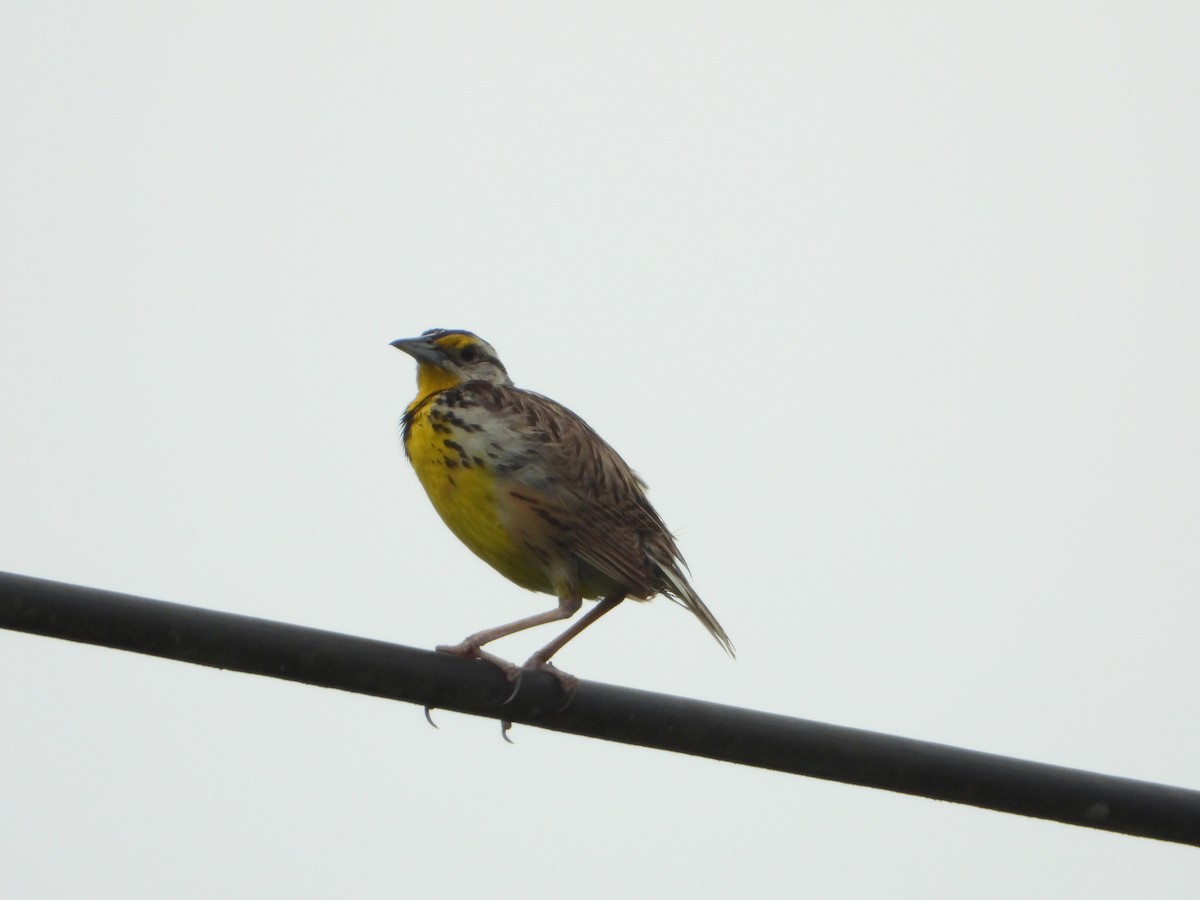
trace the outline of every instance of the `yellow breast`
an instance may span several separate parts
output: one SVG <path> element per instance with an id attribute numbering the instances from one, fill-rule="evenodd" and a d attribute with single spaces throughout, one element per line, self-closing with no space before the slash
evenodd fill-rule
<path id="1" fill-rule="evenodd" d="M 418 477 L 435 509 L 452 532 L 474 553 L 510 580 L 528 589 L 555 594 L 546 572 L 534 560 L 528 550 L 515 542 L 502 524 L 496 478 L 485 459 L 466 450 L 468 438 L 446 422 L 431 419 L 434 403 L 425 403 L 411 410 L 412 418 L 407 438 L 406 450 Z"/>

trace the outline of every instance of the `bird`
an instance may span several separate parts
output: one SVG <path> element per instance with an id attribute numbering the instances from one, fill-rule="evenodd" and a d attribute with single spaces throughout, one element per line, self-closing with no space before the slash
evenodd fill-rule
<path id="1" fill-rule="evenodd" d="M 433 506 L 445 524 L 471 551 L 518 586 L 557 597 L 555 608 L 471 634 L 457 644 L 436 646 L 437 651 L 491 662 L 519 687 L 522 671 L 548 671 L 571 696 L 579 679 L 555 667 L 549 660 L 578 634 L 628 598 L 643 601 L 662 594 L 692 613 L 732 658 L 735 652 L 730 637 L 689 583 L 686 564 L 671 533 L 646 496 L 646 485 L 617 452 L 574 412 L 546 396 L 515 386 L 493 346 L 468 330 L 433 328 L 416 337 L 395 340 L 389 344 L 416 359 L 417 394 L 404 411 L 400 424 L 404 451 Z M 491 641 L 541 625 L 572 618 L 587 599 L 598 603 L 519 667 L 484 649 Z"/>

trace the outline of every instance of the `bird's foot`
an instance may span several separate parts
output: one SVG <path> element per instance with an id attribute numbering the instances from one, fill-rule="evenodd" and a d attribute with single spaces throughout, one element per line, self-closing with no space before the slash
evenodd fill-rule
<path id="1" fill-rule="evenodd" d="M 509 682 L 513 683 L 513 688 L 511 692 L 501 705 L 511 702 L 516 696 L 520 689 L 522 668 L 509 661 L 483 650 L 480 645 L 469 639 L 458 644 L 452 645 L 437 645 L 435 649 L 439 652 L 445 653 L 469 659 L 480 659 L 490 663 L 502 671 Z"/>
<path id="2" fill-rule="evenodd" d="M 469 659 L 480 659 L 488 662 L 500 669 L 508 680 L 513 683 L 513 690 L 501 705 L 507 705 L 516 697 L 520 690 L 523 672 L 527 670 L 546 672 L 558 681 L 566 699 L 556 712 L 560 712 L 568 707 L 573 700 L 580 680 L 575 676 L 560 670 L 541 654 L 535 654 L 520 667 L 482 649 L 478 643 L 468 639 L 458 644 L 450 645 L 437 645 L 435 649 L 440 652 Z M 512 743 L 508 733 L 512 723 L 506 719 L 501 722 L 502 735 L 507 742 Z M 426 717 L 433 724 L 427 706 Z"/>
<path id="3" fill-rule="evenodd" d="M 573 702 L 580 680 L 575 676 L 559 669 L 542 656 L 535 654 L 518 670 L 514 691 L 505 702 L 505 705 L 513 700 L 519 690 L 521 682 L 520 674 L 528 670 L 545 672 L 553 676 L 558 682 L 565 696 L 565 700 L 555 712 L 562 712 Z M 501 725 L 502 738 L 509 743 L 513 743 L 508 734 L 512 725 L 511 721 L 502 720 Z"/>
<path id="4" fill-rule="evenodd" d="M 437 645 L 435 649 L 439 652 L 445 653 L 469 659 L 480 659 L 490 663 L 501 670 L 509 681 L 518 681 L 520 676 L 521 668 L 509 661 L 483 650 L 481 646 L 468 640 L 454 645 Z"/>
<path id="5" fill-rule="evenodd" d="M 579 684 L 579 679 L 575 676 L 559 669 L 548 660 L 539 654 L 535 654 L 520 668 L 524 670 L 541 671 L 550 674 L 558 681 L 566 699 L 556 712 L 560 712 L 568 707 L 573 700 Z"/>

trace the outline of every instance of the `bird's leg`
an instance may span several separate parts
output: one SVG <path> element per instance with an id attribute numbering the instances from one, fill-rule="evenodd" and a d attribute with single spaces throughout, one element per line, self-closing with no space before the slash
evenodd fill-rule
<path id="1" fill-rule="evenodd" d="M 627 593 L 621 592 L 605 598 L 555 639 L 530 657 L 522 668 L 548 672 L 557 678 L 568 697 L 572 697 L 578 685 L 578 678 L 560 670 L 549 662 L 550 658 L 566 644 L 586 628 L 622 602 Z"/>
<path id="2" fill-rule="evenodd" d="M 467 658 L 478 658 L 488 661 L 502 670 L 510 681 L 515 681 L 519 678 L 521 669 L 514 664 L 481 649 L 483 645 L 502 637 L 543 624 L 569 618 L 577 612 L 582 604 L 582 599 L 577 592 L 564 592 L 556 608 L 503 625 L 481 631 L 469 636 L 457 645 L 437 645 L 437 651 Z"/>
<path id="3" fill-rule="evenodd" d="M 556 678 L 566 696 L 565 702 L 556 711 L 560 712 L 569 706 L 573 699 L 578 686 L 578 678 L 560 670 L 549 661 L 553 655 L 588 626 L 621 603 L 627 595 L 622 592 L 603 599 L 583 617 L 550 643 L 530 657 L 518 672 L 528 669 L 547 672 Z M 502 736 L 507 742 L 512 743 L 507 733 L 511 727 L 511 721 L 501 721 Z M 520 685 L 519 675 L 512 695 L 504 703 L 509 703 L 515 697 Z"/>

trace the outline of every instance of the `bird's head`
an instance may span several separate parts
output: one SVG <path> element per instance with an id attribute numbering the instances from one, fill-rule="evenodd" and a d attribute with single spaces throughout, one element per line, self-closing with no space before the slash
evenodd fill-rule
<path id="1" fill-rule="evenodd" d="M 460 330 L 430 329 L 419 337 L 394 340 L 390 345 L 411 355 L 418 363 L 418 393 L 421 397 L 471 381 L 483 381 L 495 384 L 512 385 L 507 373 L 492 346 L 471 332 Z"/>

